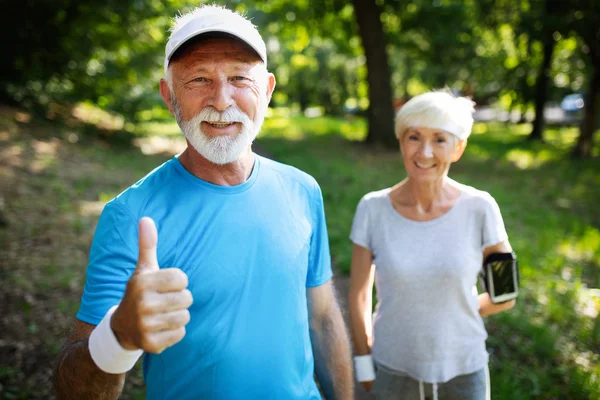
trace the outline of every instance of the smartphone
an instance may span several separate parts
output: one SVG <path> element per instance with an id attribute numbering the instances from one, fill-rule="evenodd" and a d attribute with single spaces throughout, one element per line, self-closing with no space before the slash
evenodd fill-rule
<path id="1" fill-rule="evenodd" d="M 515 253 L 493 253 L 487 257 L 484 263 L 481 276 L 484 286 L 490 297 L 492 303 L 502 303 L 514 299 L 518 296 L 519 286 L 519 276 L 517 259 Z"/>

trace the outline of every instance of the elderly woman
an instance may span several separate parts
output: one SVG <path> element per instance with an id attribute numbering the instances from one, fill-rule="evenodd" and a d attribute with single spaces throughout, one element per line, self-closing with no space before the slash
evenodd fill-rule
<path id="1" fill-rule="evenodd" d="M 512 252 L 497 202 L 487 193 L 459 183 L 447 177 L 451 164 L 458 161 L 464 152 L 473 123 L 473 104 L 468 98 L 457 98 L 446 92 L 430 92 L 414 97 L 397 112 L 395 130 L 407 175 L 405 179 L 394 186 L 366 194 L 358 204 L 350 238 L 354 242 L 349 299 L 351 327 L 356 356 L 355 361 L 358 381 L 382 399 L 489 399 L 488 355 L 484 344 L 487 336 L 482 317 L 512 308 L 515 300 L 494 305 L 487 293 L 478 295 L 475 286 L 484 257 L 493 253 Z M 372 289 L 374 279 L 377 289 L 378 302 L 372 323 Z M 377 368 L 376 379 L 373 367 L 373 360 Z"/>

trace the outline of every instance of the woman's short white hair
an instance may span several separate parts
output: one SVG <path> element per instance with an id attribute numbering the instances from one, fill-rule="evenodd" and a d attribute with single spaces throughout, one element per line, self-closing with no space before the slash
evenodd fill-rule
<path id="1" fill-rule="evenodd" d="M 399 141 L 408 128 L 419 127 L 423 127 L 442 130 L 456 136 L 459 140 L 466 140 L 470 135 L 473 123 L 474 102 L 468 98 L 464 97 L 457 97 L 446 91 L 432 91 L 416 96 L 403 105 L 396 114 L 395 129 L 396 136 Z"/>

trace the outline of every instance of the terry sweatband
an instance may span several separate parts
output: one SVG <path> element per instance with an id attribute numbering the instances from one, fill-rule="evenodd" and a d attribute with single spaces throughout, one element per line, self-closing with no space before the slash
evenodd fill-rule
<path id="1" fill-rule="evenodd" d="M 118 341 L 111 328 L 110 324 L 112 315 L 117 306 L 113 306 L 107 313 L 100 323 L 92 332 L 88 340 L 88 346 L 91 357 L 97 366 L 104 372 L 114 374 L 121 374 L 129 371 L 143 353 L 143 350 L 128 350 L 123 348 Z"/>
<path id="2" fill-rule="evenodd" d="M 356 377 L 358 382 L 375 381 L 375 372 L 373 359 L 371 355 L 354 356 L 354 362 Z"/>

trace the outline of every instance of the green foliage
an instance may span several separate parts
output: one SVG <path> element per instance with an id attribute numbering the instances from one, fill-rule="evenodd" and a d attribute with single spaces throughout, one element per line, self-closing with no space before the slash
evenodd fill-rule
<path id="1" fill-rule="evenodd" d="M 590 35 L 590 31 L 595 31 L 599 35 L 597 22 L 600 17 L 600 8 L 594 0 L 584 0 L 577 2 L 561 2 L 541 0 L 516 1 L 508 0 L 483 0 L 476 3 L 477 17 L 481 22 L 477 25 L 476 30 L 481 33 L 485 32 L 487 45 L 480 44 L 476 55 L 492 56 L 491 61 L 495 61 L 496 65 L 486 64 L 494 73 L 496 78 L 492 80 L 495 90 L 509 95 L 508 107 L 527 106 L 534 98 L 533 89 L 538 68 L 542 61 L 541 45 L 545 32 L 552 32 L 556 46 L 551 74 L 554 85 L 550 86 L 549 99 L 556 101 L 566 94 L 581 90 L 585 81 L 589 80 L 590 65 L 585 53 L 590 52 L 584 34 Z M 505 84 L 498 88 L 497 83 Z M 475 60 L 481 66 L 481 60 Z M 472 69 L 476 74 L 478 69 Z"/>
<path id="2" fill-rule="evenodd" d="M 120 113 L 132 120 L 140 109 L 149 108 L 160 100 L 156 89 L 169 20 L 185 2 L 179 1 L 172 2 L 127 0 L 123 1 L 81 2 L 66 0 L 54 0 L 34 3 L 30 1 L 14 3 L 15 17 L 7 20 L 3 26 L 5 37 L 15 37 L 19 40 L 9 41 L 4 58 L 6 72 L 0 81 L 0 93 L 26 105 L 40 105 L 44 108 L 53 101 L 71 103 L 87 100 L 104 109 Z"/>
<path id="3" fill-rule="evenodd" d="M 274 106 L 286 106 L 297 105 L 302 112 L 309 107 L 320 106 L 329 114 L 341 114 L 345 101 L 349 98 L 366 98 L 366 92 L 361 92 L 359 88 L 365 78 L 364 59 L 354 24 L 354 17 L 352 7 L 344 2 L 337 1 L 329 2 L 301 2 L 273 1 L 257 1 L 254 8 L 250 8 L 248 14 L 258 26 L 266 40 L 269 52 L 269 69 L 274 71 L 278 82 L 274 102 Z"/>
<path id="4" fill-rule="evenodd" d="M 193 4 L 182 0 L 167 2 L 135 0 L 83 3 L 66 0 L 55 0 L 30 6 L 29 2 L 20 2 L 13 11 L 17 15 L 3 26 L 6 37 L 16 36 L 19 40 L 9 42 L 5 56 L 7 63 L 2 85 L 16 98 L 22 100 L 33 97 L 45 104 L 53 97 L 74 101 L 86 99 L 101 107 L 122 113 L 130 119 L 138 112 L 160 102 L 155 86 L 161 75 L 160 64 L 170 18 L 179 10 L 189 9 Z M 397 97 L 409 93 L 408 82 L 415 77 L 429 87 L 454 86 L 493 94 L 503 88 L 514 91 L 516 97 L 530 98 L 525 92 L 529 85 L 520 86 L 510 82 L 525 79 L 539 60 L 539 55 L 531 54 L 531 42 L 536 40 L 540 1 L 435 2 L 420 0 L 408 2 L 386 2 L 382 21 L 387 32 Z M 328 112 L 339 112 L 348 97 L 365 98 L 359 88 L 366 76 L 363 53 L 355 24 L 353 6 L 341 1 L 278 1 L 256 1 L 250 4 L 231 1 L 224 4 L 248 14 L 259 27 L 269 45 L 272 69 L 280 77 L 279 106 L 298 102 L 303 109 L 310 105 L 323 105 Z M 581 31 L 591 24 L 581 22 L 589 13 L 571 13 L 570 21 L 564 24 L 570 32 Z M 561 60 L 569 60 L 575 50 L 572 46 L 565 46 L 570 54 L 563 54 Z M 306 61 L 300 64 L 294 63 L 294 55 L 302 55 Z M 565 87 L 565 76 L 570 76 L 563 68 L 561 86 Z M 575 66 L 577 60 L 567 63 Z"/>
<path id="5" fill-rule="evenodd" d="M 472 0 L 459 2 L 447 0 L 379 1 L 382 11 L 381 20 L 388 42 L 377 44 L 387 51 L 392 73 L 393 94 L 395 98 L 409 97 L 430 89 L 447 86 L 472 96 L 479 105 L 498 102 L 500 107 L 524 112 L 531 108 L 535 82 L 542 59 L 541 40 L 546 32 L 553 32 L 556 50 L 550 73 L 553 83 L 547 98 L 556 103 L 567 93 L 588 90 L 591 71 L 600 68 L 600 3 L 594 0 L 553 1 L 549 0 Z M 56 0 L 37 2 L 27 0 L 13 4 L 10 17 L 2 27 L 3 37 L 16 39 L 6 41 L 0 81 L 0 100 L 12 100 L 28 106 L 38 106 L 42 114 L 54 102 L 73 104 L 84 101 L 124 117 L 128 123 L 164 117 L 155 112 L 163 103 L 156 87 L 162 75 L 162 59 L 171 16 L 206 2 L 139 0 L 77 2 L 73 0 Z M 225 0 L 218 3 L 247 14 L 258 27 L 267 43 L 270 70 L 276 74 L 278 84 L 273 100 L 273 106 L 294 107 L 302 111 L 318 106 L 329 115 L 342 115 L 349 104 L 358 114 L 369 107 L 365 54 L 357 28 L 355 12 L 351 2 L 339 0 L 286 0 L 242 2 L 235 0 Z"/>

